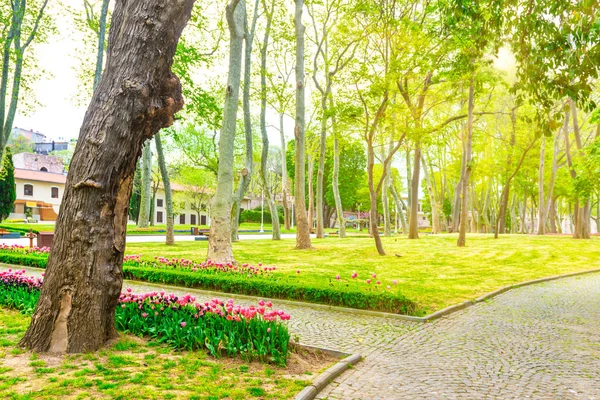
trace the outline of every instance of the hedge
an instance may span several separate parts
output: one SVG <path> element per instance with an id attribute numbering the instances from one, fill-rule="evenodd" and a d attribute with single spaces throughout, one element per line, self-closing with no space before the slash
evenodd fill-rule
<path id="1" fill-rule="evenodd" d="M 202 289 L 228 293 L 270 298 L 293 300 L 359 309 L 383 311 L 399 314 L 416 315 L 420 311 L 415 303 L 402 295 L 397 295 L 387 292 L 364 292 L 352 289 L 293 285 L 275 280 L 272 278 L 268 279 L 248 277 L 244 275 L 216 274 L 206 274 L 201 271 L 196 272 L 181 270 L 173 270 L 158 266 L 150 267 L 123 265 L 123 275 L 125 279 Z M 45 268 L 47 259 L 43 256 L 37 256 L 19 253 L 5 254 L 0 253 L 0 262 Z"/>

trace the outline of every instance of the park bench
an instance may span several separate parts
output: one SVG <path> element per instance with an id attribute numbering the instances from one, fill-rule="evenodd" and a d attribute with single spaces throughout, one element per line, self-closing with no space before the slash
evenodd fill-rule
<path id="1" fill-rule="evenodd" d="M 339 229 L 338 231 L 332 232 L 329 233 L 329 236 L 339 236 Z"/>
<path id="2" fill-rule="evenodd" d="M 4 239 L 18 239 L 21 237 L 19 232 L 11 232 L 3 228 L 0 228 L 0 237 Z"/>

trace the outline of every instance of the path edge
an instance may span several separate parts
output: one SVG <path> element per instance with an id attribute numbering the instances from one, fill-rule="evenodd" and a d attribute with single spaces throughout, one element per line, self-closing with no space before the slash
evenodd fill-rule
<path id="1" fill-rule="evenodd" d="M 299 393 L 294 398 L 294 400 L 312 400 L 328 385 L 336 378 L 362 360 L 362 357 L 359 353 L 355 353 L 346 357 L 322 373 L 316 378 Z"/>

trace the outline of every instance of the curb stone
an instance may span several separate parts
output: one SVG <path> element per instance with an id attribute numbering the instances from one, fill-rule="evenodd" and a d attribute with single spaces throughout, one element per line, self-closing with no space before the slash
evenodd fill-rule
<path id="1" fill-rule="evenodd" d="M 348 356 L 331 367 L 322 373 L 309 385 L 304 388 L 293 400 L 313 400 L 318 394 L 321 391 L 330 383 L 344 372 L 359 362 L 363 357 L 357 353 Z"/>

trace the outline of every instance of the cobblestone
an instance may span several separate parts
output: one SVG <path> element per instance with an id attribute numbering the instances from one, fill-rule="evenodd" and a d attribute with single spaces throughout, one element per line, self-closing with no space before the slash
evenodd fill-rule
<path id="1" fill-rule="evenodd" d="M 432 322 L 422 323 L 324 308 L 307 307 L 294 304 L 273 304 L 291 314 L 290 331 L 300 338 L 300 343 L 351 353 L 362 353 L 363 361 L 337 378 L 319 394 L 318 399 L 575 399 L 600 400 L 600 274 L 590 274 L 519 288 Z M 201 301 L 213 297 L 200 291 L 168 287 L 168 291 L 178 294 L 193 293 Z M 155 291 L 158 286 L 126 282 L 136 292 Z M 239 303 L 256 303 L 255 299 L 237 296 L 226 296 L 236 298 Z"/>

